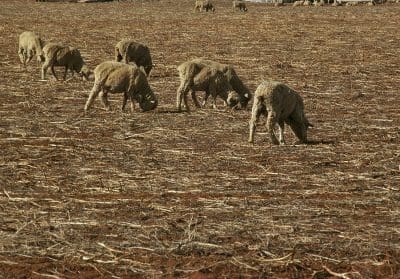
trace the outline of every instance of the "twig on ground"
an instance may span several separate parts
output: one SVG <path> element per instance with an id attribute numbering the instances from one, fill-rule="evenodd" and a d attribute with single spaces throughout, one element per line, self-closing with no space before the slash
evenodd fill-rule
<path id="1" fill-rule="evenodd" d="M 351 279 L 353 278 L 348 276 L 351 275 L 355 275 L 360 277 L 361 279 L 361 274 L 358 272 L 354 272 L 338 273 L 333 271 L 328 268 L 329 267 L 323 266 L 324 269 L 330 274 L 339 278 L 346 279 Z"/>

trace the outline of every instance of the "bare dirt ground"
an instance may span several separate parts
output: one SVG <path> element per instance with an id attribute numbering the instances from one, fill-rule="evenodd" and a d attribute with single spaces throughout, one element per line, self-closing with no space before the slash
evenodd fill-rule
<path id="1" fill-rule="evenodd" d="M 232 13 L 230 1 L 216 2 L 216 13 L 193 13 L 192 1 L 162 1 L 89 4 L 41 3 L 30 1 L 0 1 L 0 278 L 250 278 L 330 278 L 335 271 L 342 278 L 400 278 L 400 149 L 399 87 L 400 83 L 400 5 L 388 4 L 371 7 L 273 7 L 262 4 L 248 4 L 249 13 Z M 176 66 L 193 57 L 202 57 L 234 65 L 246 85 L 253 91 L 262 80 L 270 78 L 283 81 L 299 91 L 304 98 L 308 119 L 316 126 L 308 131 L 315 144 L 295 145 L 295 137 L 287 130 L 287 146 L 272 146 L 267 138 L 262 119 L 253 145 L 247 143 L 249 110 L 227 112 L 220 101 L 218 111 L 210 109 L 195 110 L 191 113 L 175 113 L 175 94 L 179 83 Z M 92 84 L 76 77 L 66 82 L 53 80 L 40 81 L 39 68 L 34 60 L 25 70 L 19 63 L 17 52 L 17 35 L 26 30 L 35 31 L 48 41 L 59 41 L 78 47 L 91 68 L 103 61 L 113 59 L 113 47 L 121 38 L 129 37 L 149 45 L 156 65 L 149 83 L 159 97 L 159 107 L 153 112 L 120 113 L 121 95 L 111 96 L 112 112 L 104 111 L 99 99 L 86 116 L 82 110 Z"/>

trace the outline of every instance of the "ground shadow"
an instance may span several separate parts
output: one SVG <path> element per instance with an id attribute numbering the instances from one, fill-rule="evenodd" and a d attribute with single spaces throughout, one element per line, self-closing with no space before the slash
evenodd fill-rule
<path id="1" fill-rule="evenodd" d="M 306 144 L 309 145 L 317 145 L 321 144 L 332 145 L 337 144 L 337 141 L 335 140 L 308 140 Z"/>

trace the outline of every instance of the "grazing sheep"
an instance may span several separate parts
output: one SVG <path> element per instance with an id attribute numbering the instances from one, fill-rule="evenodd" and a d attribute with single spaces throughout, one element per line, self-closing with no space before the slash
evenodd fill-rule
<path id="1" fill-rule="evenodd" d="M 307 131 L 308 127 L 312 126 L 308 121 L 304 113 L 304 106 L 302 97 L 296 92 L 284 84 L 273 81 L 263 81 L 258 87 L 255 93 L 250 124 L 249 142 L 253 142 L 257 122 L 261 114 L 264 114 L 267 118 L 267 129 L 273 144 L 284 144 L 284 125 L 285 123 L 289 125 L 301 143 L 307 143 Z M 274 129 L 278 122 L 280 132 L 279 142 L 275 135 Z"/>
<path id="2" fill-rule="evenodd" d="M 335 6 L 342 6 L 342 3 L 340 2 L 335 1 L 330 5 Z"/>
<path id="3" fill-rule="evenodd" d="M 305 0 L 303 3 L 303 6 L 311 6 L 311 2 L 309 0 Z"/>
<path id="4" fill-rule="evenodd" d="M 276 7 L 284 6 L 284 3 L 282 2 L 275 2 L 274 5 Z"/>
<path id="5" fill-rule="evenodd" d="M 181 84 L 177 91 L 177 107 L 180 112 L 183 99 L 187 111 L 190 111 L 187 100 L 187 94 L 191 91 L 193 101 L 198 108 L 201 107 L 196 97 L 195 92 L 198 91 L 205 91 L 206 93 L 203 104 L 204 107 L 210 94 L 212 97 L 212 105 L 215 110 L 216 108 L 216 99 L 218 95 L 224 100 L 225 104 L 231 107 L 235 106 L 239 102 L 238 98 L 234 99 L 232 98 L 233 94 L 228 94 L 228 91 L 231 91 L 231 87 L 226 77 L 223 72 L 217 69 L 209 67 L 202 67 L 190 61 L 183 63 L 177 67 L 180 76 Z"/>
<path id="6" fill-rule="evenodd" d="M 54 77 L 58 80 L 58 78 L 55 73 L 54 68 L 56 66 L 64 66 L 65 70 L 63 78 L 65 80 L 67 75 L 67 71 L 70 70 L 73 77 L 75 72 L 82 76 L 84 80 L 88 80 L 89 76 L 91 72 L 84 62 L 82 57 L 78 49 L 71 47 L 53 43 L 47 43 L 43 49 L 42 61 L 44 61 L 41 71 L 41 77 L 44 81 L 45 75 L 50 66 L 52 73 Z"/>
<path id="7" fill-rule="evenodd" d="M 200 11 L 200 12 L 205 10 L 207 13 L 209 10 L 213 12 L 215 11 L 215 9 L 212 3 L 208 0 L 196 0 L 195 3 L 194 11 Z"/>
<path id="8" fill-rule="evenodd" d="M 371 1 L 367 3 L 367 6 L 375 6 L 376 5 L 375 1 Z"/>
<path id="9" fill-rule="evenodd" d="M 234 0 L 233 3 L 233 10 L 235 11 L 237 9 L 240 11 L 244 12 L 248 11 L 248 10 L 245 3 L 243 2 L 245 1 L 238 0 Z"/>
<path id="10" fill-rule="evenodd" d="M 296 1 L 293 3 L 293 7 L 300 6 L 302 6 L 304 2 L 305 1 Z"/>
<path id="11" fill-rule="evenodd" d="M 195 70 L 200 71 L 204 67 L 208 67 L 219 70 L 219 71 L 223 72 L 227 79 L 232 89 L 237 93 L 241 109 L 246 107 L 251 97 L 251 94 L 249 90 L 242 82 L 231 65 L 221 64 L 217 62 L 203 59 L 197 58 L 190 61 L 191 63 L 196 64 Z M 184 89 L 182 82 L 180 88 Z M 229 106 L 236 106 L 230 103 Z"/>
<path id="12" fill-rule="evenodd" d="M 357 6 L 358 4 L 358 2 L 346 2 L 346 4 L 344 5 L 349 6 Z"/>
<path id="13" fill-rule="evenodd" d="M 152 60 L 149 48 L 146 46 L 128 39 L 124 39 L 116 44 L 115 49 L 115 60 L 118 62 L 124 61 L 127 65 L 130 62 L 134 62 L 138 67 L 142 66 L 145 70 L 147 76 L 149 76 L 153 66 Z"/>
<path id="14" fill-rule="evenodd" d="M 315 5 L 313 6 L 324 6 L 324 4 L 325 4 L 323 0 L 318 1 L 316 0 L 315 0 L 313 4 Z"/>
<path id="15" fill-rule="evenodd" d="M 18 54 L 21 62 L 26 67 L 26 63 L 30 62 L 34 55 L 36 55 L 38 60 L 36 61 L 41 62 L 41 57 L 43 50 L 44 43 L 40 37 L 36 34 L 34 32 L 26 31 L 19 35 L 19 47 Z"/>
<path id="16" fill-rule="evenodd" d="M 155 109 L 157 106 L 158 102 L 156 97 L 149 85 L 147 79 L 146 74 L 143 68 L 139 68 L 135 65 L 128 64 L 112 61 L 107 61 L 100 64 L 95 68 L 94 73 L 95 81 L 85 106 L 85 112 L 89 109 L 100 92 L 102 92 L 100 95 L 103 103 L 106 109 L 110 111 L 110 105 L 107 96 L 108 93 L 124 93 L 122 108 L 123 111 L 129 97 L 131 101 L 131 110 L 134 111 L 134 101 L 136 100 L 143 111 L 147 111 Z"/>

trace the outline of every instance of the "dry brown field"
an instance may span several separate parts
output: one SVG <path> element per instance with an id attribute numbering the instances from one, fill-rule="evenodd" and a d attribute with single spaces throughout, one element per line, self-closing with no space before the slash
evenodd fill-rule
<path id="1" fill-rule="evenodd" d="M 320 278 L 400 278 L 400 99 L 400 4 L 347 7 L 274 7 L 263 4 L 248 4 L 248 13 L 233 12 L 230 0 L 215 1 L 216 13 L 193 13 L 193 1 L 141 1 L 91 4 L 49 3 L 9 0 L 0 3 L 0 278 Z M 175 98 L 179 81 L 176 66 L 196 56 L 234 65 L 239 75 L 252 92 L 263 79 L 283 80 L 304 97 L 307 117 L 315 126 L 309 130 L 310 145 L 296 145 L 291 131 L 286 130 L 287 142 L 286 146 L 272 146 L 266 134 L 265 119 L 261 119 L 254 145 L 247 143 L 250 110 L 227 111 L 219 100 L 218 110 L 193 108 L 191 113 L 176 113 Z M 155 65 L 149 83 L 159 98 L 159 108 L 150 112 L 120 112 L 122 95 L 111 95 L 112 111 L 105 111 L 99 99 L 85 116 L 83 108 L 92 84 L 75 77 L 67 81 L 56 81 L 49 74 L 48 81 L 40 81 L 39 66 L 34 60 L 25 68 L 19 64 L 17 34 L 27 30 L 38 32 L 46 41 L 62 42 L 79 48 L 91 69 L 103 61 L 113 59 L 115 43 L 124 38 L 131 38 L 149 45 Z"/>

